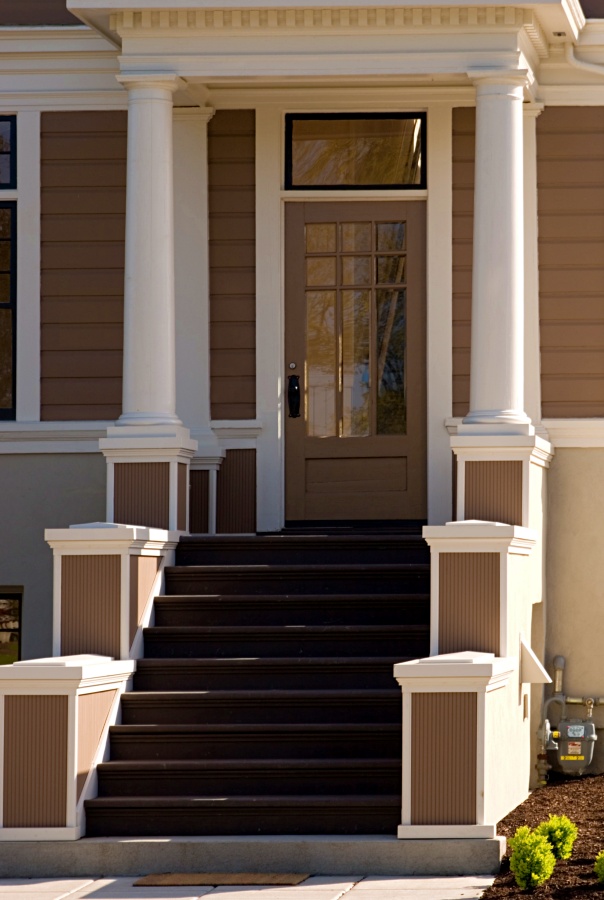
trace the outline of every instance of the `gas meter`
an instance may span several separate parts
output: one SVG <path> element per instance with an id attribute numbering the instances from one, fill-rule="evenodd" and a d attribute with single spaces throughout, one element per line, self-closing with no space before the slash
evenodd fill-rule
<path id="1" fill-rule="evenodd" d="M 556 750 L 559 763 L 564 773 L 579 776 L 591 763 L 594 750 L 594 743 L 597 739 L 595 725 L 591 719 L 584 720 L 575 718 L 562 719 L 556 728 L 552 730 L 549 736 L 548 749 Z"/>

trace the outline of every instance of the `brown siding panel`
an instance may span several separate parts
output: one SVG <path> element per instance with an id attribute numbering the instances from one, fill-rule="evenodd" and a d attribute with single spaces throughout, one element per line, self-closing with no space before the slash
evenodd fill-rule
<path id="1" fill-rule="evenodd" d="M 522 525 L 522 461 L 500 461 L 470 461 L 465 463 L 465 519 L 477 519 L 487 521 L 495 521 L 513 525 Z"/>
<path id="2" fill-rule="evenodd" d="M 256 531 L 256 451 L 252 449 L 242 449 L 238 450 L 228 450 L 218 473 L 217 486 L 217 533 L 251 533 Z"/>
<path id="3" fill-rule="evenodd" d="M 61 649 L 62 655 L 92 653 L 120 658 L 120 617 L 121 561 L 119 555 L 84 555 L 80 556 L 63 556 L 61 563 Z"/>
<path id="4" fill-rule="evenodd" d="M 196 470 L 192 469 L 190 473 L 190 532 L 193 534 L 203 534 L 208 533 L 209 524 L 208 517 L 209 489 L 209 472 L 206 470 Z"/>
<path id="5" fill-rule="evenodd" d="M 188 482 L 187 474 L 188 470 L 187 464 L 182 463 L 178 463 L 178 480 L 177 503 L 177 526 L 179 530 L 185 531 L 187 527 L 187 504 Z"/>
<path id="6" fill-rule="evenodd" d="M 66 807 L 68 740 L 68 696 L 32 696 L 6 696 L 5 702 L 3 826 L 8 827 L 64 827 L 66 823 Z"/>
<path id="7" fill-rule="evenodd" d="M 453 288 L 452 306 L 453 326 L 453 416 L 465 416 L 469 410 L 470 388 L 470 346 L 473 231 L 475 108 L 458 108 L 453 110 Z"/>
<path id="8" fill-rule="evenodd" d="M 210 299 L 211 412 L 213 419 L 242 419 L 255 417 L 255 116 L 252 110 L 217 111 L 209 125 L 208 144 L 209 166 Z"/>
<path id="9" fill-rule="evenodd" d="M 0 7 L 0 26 L 55 26 L 66 25 L 71 26 L 82 25 L 81 21 L 66 10 L 65 0 L 2 0 Z"/>
<path id="10" fill-rule="evenodd" d="M 491 652 L 499 656 L 500 638 L 500 558 L 498 553 L 440 553 L 439 561 L 439 653 L 449 653 L 470 650 L 480 652 Z"/>
<path id="11" fill-rule="evenodd" d="M 76 793 L 79 799 L 92 765 L 106 721 L 117 693 L 116 689 L 92 694 L 78 695 L 77 771 Z"/>
<path id="12" fill-rule="evenodd" d="M 121 414 L 123 321 L 124 252 L 127 113 L 120 111 L 42 113 L 42 156 L 41 179 L 42 218 L 41 359 L 41 416 L 43 420 L 76 420 L 115 419 Z M 61 362 L 64 354 L 69 354 L 69 367 Z"/>
<path id="13" fill-rule="evenodd" d="M 165 463 L 116 463 L 114 469 L 114 521 L 126 524 L 167 529 L 169 525 L 169 462 Z"/>
<path id="14" fill-rule="evenodd" d="M 592 417 L 604 415 L 604 316 L 601 299 L 604 288 L 604 107 L 549 107 L 537 120 L 541 350 L 542 413 L 544 417 Z"/>
<path id="15" fill-rule="evenodd" d="M 158 557 L 130 556 L 130 622 L 129 631 L 130 645 L 134 639 L 144 611 L 147 605 L 159 567 L 160 561 Z"/>
<path id="16" fill-rule="evenodd" d="M 477 729 L 477 693 L 446 693 L 416 693 L 412 695 L 411 780 L 411 824 L 416 825 L 459 825 L 476 823 Z"/>

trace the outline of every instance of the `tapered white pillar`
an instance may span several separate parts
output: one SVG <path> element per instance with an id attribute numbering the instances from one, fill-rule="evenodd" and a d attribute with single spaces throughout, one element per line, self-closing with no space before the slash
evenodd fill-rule
<path id="1" fill-rule="evenodd" d="M 476 131 L 471 356 L 470 410 L 459 430 L 459 434 L 532 434 L 533 430 L 524 408 L 524 305 L 523 114 L 522 110 L 525 73 L 517 71 L 490 71 L 471 75 L 476 84 Z"/>
<path id="2" fill-rule="evenodd" d="M 118 76 L 119 80 L 128 91 L 127 205 L 124 305 L 123 412 L 116 425 L 109 428 L 99 445 L 107 460 L 107 521 L 180 531 L 188 531 L 189 465 L 197 445 L 176 414 L 173 156 L 173 94 L 178 85 L 177 77 L 159 74 L 144 76 Z"/>
<path id="3" fill-rule="evenodd" d="M 120 425 L 180 423 L 175 410 L 174 242 L 172 114 L 173 97 L 178 81 L 176 77 L 141 79 L 120 76 L 118 80 L 128 89 L 127 197 L 124 320 L 123 410 L 119 421 Z"/>

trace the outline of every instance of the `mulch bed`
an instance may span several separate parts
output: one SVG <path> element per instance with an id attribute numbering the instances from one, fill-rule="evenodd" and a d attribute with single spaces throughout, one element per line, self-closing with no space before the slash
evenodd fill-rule
<path id="1" fill-rule="evenodd" d="M 510 813 L 498 826 L 498 833 L 508 838 L 513 835 L 518 826 L 527 825 L 532 828 L 548 818 L 550 814 L 567 815 L 577 826 L 579 831 L 570 860 L 557 860 L 554 872 L 550 880 L 530 893 L 517 887 L 513 875 L 509 869 L 509 856 L 504 857 L 500 873 L 491 887 L 484 893 L 483 900 L 508 900 L 531 897 L 535 900 L 586 900 L 590 898 L 604 898 L 604 885 L 599 884 L 593 871 L 594 859 L 598 852 L 604 849 L 604 775 L 567 779 L 552 773 L 548 785 L 535 790 L 526 801 Z"/>

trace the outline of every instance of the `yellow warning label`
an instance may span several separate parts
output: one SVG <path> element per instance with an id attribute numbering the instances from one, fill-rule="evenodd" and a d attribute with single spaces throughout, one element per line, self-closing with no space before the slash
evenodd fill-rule
<path id="1" fill-rule="evenodd" d="M 563 755 L 560 757 L 561 761 L 581 761 L 585 760 L 583 755 L 567 755 L 565 756 Z"/>

